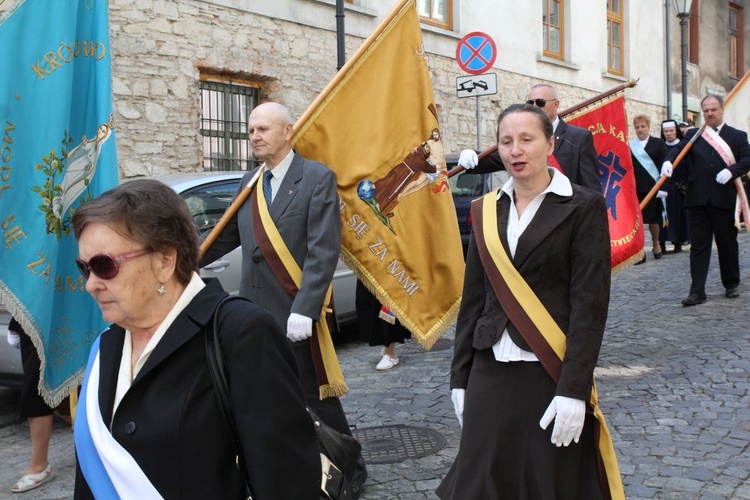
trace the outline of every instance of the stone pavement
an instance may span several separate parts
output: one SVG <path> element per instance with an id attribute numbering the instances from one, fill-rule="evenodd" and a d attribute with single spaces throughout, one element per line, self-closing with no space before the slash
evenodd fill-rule
<path id="1" fill-rule="evenodd" d="M 724 299 L 715 251 L 707 285 L 708 303 L 684 309 L 679 302 L 687 296 L 689 283 L 688 252 L 666 255 L 656 262 L 649 251 L 647 263 L 624 270 L 614 277 L 608 325 L 596 374 L 600 403 L 612 433 L 628 499 L 750 499 L 750 308 L 746 305 L 750 292 L 750 234 L 742 233 L 740 237 L 741 265 L 744 283 L 740 287 L 741 299 Z M 351 424 L 360 432 L 367 428 L 400 424 L 431 429 L 446 437 L 446 446 L 431 455 L 388 464 L 370 464 L 364 499 L 435 499 L 434 491 L 455 457 L 460 431 L 453 413 L 448 382 L 452 348 L 424 352 L 413 342 L 400 347 L 400 364 L 388 372 L 376 372 L 374 368 L 380 357 L 379 350 L 352 339 L 338 343 L 338 351 L 351 392 L 342 399 Z M 51 458 L 59 478 L 24 497 L 8 493 L 27 461 L 29 445 L 26 425 L 18 422 L 16 391 L 0 390 L 0 498 L 71 498 L 74 464 L 71 430 L 58 420 L 51 448 Z M 453 338 L 452 329 L 444 339 Z"/>

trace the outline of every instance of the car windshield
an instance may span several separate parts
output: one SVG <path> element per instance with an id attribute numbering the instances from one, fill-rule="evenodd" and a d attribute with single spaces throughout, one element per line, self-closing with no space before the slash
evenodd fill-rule
<path id="1" fill-rule="evenodd" d="M 226 209 L 230 204 L 236 191 L 239 180 L 236 182 L 203 187 L 197 190 L 182 194 L 189 208 L 200 234 L 201 234 L 213 228 L 224 213 Z"/>

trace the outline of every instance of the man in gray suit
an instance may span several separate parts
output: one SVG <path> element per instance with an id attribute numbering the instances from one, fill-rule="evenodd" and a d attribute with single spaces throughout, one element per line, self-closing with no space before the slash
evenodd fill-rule
<path id="1" fill-rule="evenodd" d="M 551 85 L 544 83 L 539 83 L 532 86 L 529 91 L 526 103 L 542 108 L 552 123 L 555 142 L 553 156 L 565 175 L 572 183 L 593 189 L 602 193 L 602 188 L 598 168 L 598 156 L 594 146 L 593 137 L 589 130 L 568 124 L 557 115 L 559 100 L 556 89 Z M 474 169 L 478 173 L 489 173 L 507 169 L 496 152 L 479 161 L 475 151 L 468 149 L 461 152 L 458 164 L 467 169 Z"/>
<path id="2" fill-rule="evenodd" d="M 341 240 L 341 221 L 336 176 L 327 166 L 304 158 L 292 149 L 293 121 L 290 111 L 281 104 L 270 102 L 255 107 L 248 118 L 248 128 L 254 156 L 263 161 L 266 171 L 258 181 L 255 195 L 258 203 L 268 203 L 270 215 L 284 243 L 302 271 L 302 281 L 294 298 L 288 292 L 288 283 L 281 283 L 274 272 L 274 262 L 270 262 L 260 249 L 253 225 L 254 215 L 250 198 L 243 204 L 199 262 L 202 267 L 241 245 L 243 258 L 240 294 L 270 312 L 292 343 L 306 402 L 322 420 L 341 433 L 352 434 L 338 397 L 319 398 L 318 382 L 312 358 L 310 342 L 315 322 L 319 319 L 328 287 L 331 283 L 338 259 Z M 245 187 L 256 171 L 250 171 L 243 177 L 238 193 Z"/>

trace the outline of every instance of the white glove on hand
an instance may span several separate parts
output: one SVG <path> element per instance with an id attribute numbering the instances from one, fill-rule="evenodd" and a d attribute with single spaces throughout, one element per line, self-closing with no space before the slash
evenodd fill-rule
<path id="1" fill-rule="evenodd" d="M 583 428 L 585 417 L 585 402 L 577 399 L 560 396 L 555 396 L 545 412 L 539 424 L 542 429 L 546 429 L 553 418 L 555 422 L 551 438 L 551 442 L 557 446 L 568 446 L 573 440 L 578 443 Z"/>
<path id="2" fill-rule="evenodd" d="M 295 342 L 311 337 L 312 333 L 312 324 L 313 322 L 311 318 L 295 313 L 291 313 L 288 319 L 287 328 L 287 336 L 290 341 Z"/>
<path id="3" fill-rule="evenodd" d="M 716 178 L 716 182 L 717 182 L 722 185 L 727 183 L 728 181 L 732 179 L 732 174 L 730 170 L 725 168 L 717 174 Z"/>
<path id="4" fill-rule="evenodd" d="M 465 389 L 453 388 L 451 394 L 451 399 L 453 403 L 454 407 L 455 413 L 459 422 L 460 426 L 463 427 L 463 417 L 464 405 Z"/>
<path id="5" fill-rule="evenodd" d="M 462 150 L 459 156 L 458 165 L 463 167 L 468 170 L 475 168 L 478 164 L 478 157 L 477 153 L 473 150 L 469 149 L 464 149 L 466 150 Z"/>
<path id="6" fill-rule="evenodd" d="M 673 172 L 673 166 L 671 162 L 669 161 L 664 161 L 662 165 L 661 170 L 661 174 L 662 176 L 671 177 Z"/>
<path id="7" fill-rule="evenodd" d="M 12 331 L 8 331 L 7 334 L 7 341 L 9 345 L 18 349 L 20 349 L 20 337 L 16 332 Z"/>
<path id="8" fill-rule="evenodd" d="M 656 195 L 657 198 L 662 199 L 666 199 L 668 195 L 668 192 L 666 191 L 659 190 Z"/>

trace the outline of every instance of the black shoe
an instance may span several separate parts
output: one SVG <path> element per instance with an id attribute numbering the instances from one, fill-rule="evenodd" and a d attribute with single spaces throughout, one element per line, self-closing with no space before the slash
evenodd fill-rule
<path id="1" fill-rule="evenodd" d="M 687 298 L 682 301 L 682 306 L 692 306 L 704 303 L 706 302 L 706 296 L 699 294 L 690 294 Z"/>
<path id="2" fill-rule="evenodd" d="M 730 288 L 726 288 L 726 292 L 725 294 L 727 298 L 738 298 L 740 294 L 737 288 L 738 287 L 728 287 Z"/>
<path id="3" fill-rule="evenodd" d="M 679 244 L 675 244 L 673 249 L 673 253 L 677 253 L 682 252 L 682 246 Z"/>
<path id="4" fill-rule="evenodd" d="M 662 258 L 663 254 L 662 252 L 658 253 L 655 252 L 653 253 L 654 259 L 658 260 Z"/>
<path id="5" fill-rule="evenodd" d="M 646 257 L 644 254 L 644 257 L 639 261 L 634 264 L 634 265 L 638 265 L 642 264 L 646 262 Z"/>

